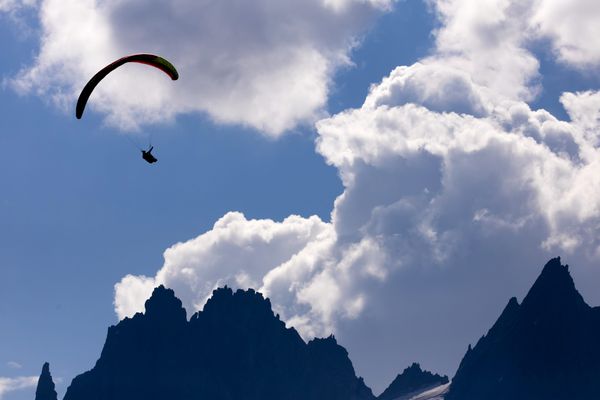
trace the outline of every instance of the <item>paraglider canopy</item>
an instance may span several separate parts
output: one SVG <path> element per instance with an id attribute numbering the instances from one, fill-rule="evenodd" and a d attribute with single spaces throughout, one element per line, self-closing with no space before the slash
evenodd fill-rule
<path id="1" fill-rule="evenodd" d="M 127 56 L 115 61 L 102 69 L 92 77 L 83 89 L 78 99 L 76 107 L 76 116 L 78 120 L 82 117 L 86 104 L 91 94 L 97 85 L 111 72 L 124 64 L 131 62 L 146 64 L 159 69 L 166 73 L 172 80 L 177 80 L 179 75 L 175 67 L 167 60 L 159 56 L 151 54 L 135 54 L 133 55 Z"/>

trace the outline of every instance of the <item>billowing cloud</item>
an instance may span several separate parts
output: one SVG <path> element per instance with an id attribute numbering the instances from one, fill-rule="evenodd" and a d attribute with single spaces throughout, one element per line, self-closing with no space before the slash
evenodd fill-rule
<path id="1" fill-rule="evenodd" d="M 197 112 L 206 113 L 217 122 L 247 125 L 269 135 L 276 136 L 301 123 L 312 122 L 322 116 L 333 74 L 339 66 L 350 65 L 349 53 L 365 30 L 377 15 L 391 6 L 393 0 L 284 0 L 275 2 L 263 0 L 249 2 L 232 0 L 218 1 L 173 0 L 167 1 L 127 0 L 43 0 L 38 11 L 43 31 L 39 53 L 31 66 L 24 69 L 13 81 L 13 86 L 22 93 L 32 92 L 51 99 L 65 109 L 69 108 L 87 80 L 102 67 L 117 58 L 129 53 L 150 52 L 162 55 L 174 63 L 180 71 L 180 81 L 173 83 L 157 72 L 142 66 L 129 65 L 109 76 L 97 89 L 90 100 L 90 109 L 106 113 L 108 122 L 124 129 L 134 129 L 140 124 L 169 120 L 182 113 Z"/>
<path id="2" fill-rule="evenodd" d="M 38 377 L 18 377 L 14 378 L 0 377 L 0 399 L 3 399 L 6 394 L 14 391 L 28 388 L 37 386 Z"/>

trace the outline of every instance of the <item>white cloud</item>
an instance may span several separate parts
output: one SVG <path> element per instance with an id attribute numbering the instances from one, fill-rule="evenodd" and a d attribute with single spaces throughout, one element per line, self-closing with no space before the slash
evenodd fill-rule
<path id="1" fill-rule="evenodd" d="M 380 13 L 391 7 L 393 0 L 284 0 L 280 1 L 260 0 L 251 2 L 174 0 L 150 3 L 146 0 L 43 0 L 40 7 L 39 15 L 43 31 L 40 51 L 32 65 L 22 71 L 12 83 L 22 93 L 32 92 L 48 97 L 65 109 L 71 110 L 74 100 L 87 80 L 103 66 L 125 54 L 141 52 L 155 52 L 174 62 L 180 73 L 180 81 L 172 82 L 156 71 L 140 66 L 126 66 L 112 74 L 97 88 L 90 102 L 90 109 L 107 114 L 107 121 L 124 129 L 134 129 L 140 124 L 169 120 L 181 113 L 198 112 L 205 113 L 218 122 L 247 125 L 269 135 L 277 136 L 299 124 L 313 121 L 323 114 L 332 76 L 338 67 L 350 64 L 349 52 L 356 44 L 361 34 Z"/>
<path id="2" fill-rule="evenodd" d="M 0 399 L 4 398 L 7 393 L 18 390 L 19 390 L 37 386 L 38 377 L 32 377 L 20 377 L 14 378 L 0 377 Z"/>

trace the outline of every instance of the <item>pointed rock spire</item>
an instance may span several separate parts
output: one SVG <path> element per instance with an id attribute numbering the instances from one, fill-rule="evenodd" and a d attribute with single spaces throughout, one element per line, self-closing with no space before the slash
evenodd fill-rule
<path id="1" fill-rule="evenodd" d="M 570 308 L 575 307 L 584 308 L 588 308 L 583 299 L 576 289 L 572 278 L 570 274 L 568 265 L 562 265 L 560 257 L 556 257 L 547 262 L 539 276 L 523 301 L 522 305 L 525 309 L 539 311 L 544 310 L 553 313 L 564 308 Z"/>
<path id="2" fill-rule="evenodd" d="M 55 390 L 55 385 L 52 379 L 49 368 L 49 364 L 47 361 L 43 366 L 41 374 L 39 378 L 37 387 L 35 400 L 57 400 L 57 393 Z"/>

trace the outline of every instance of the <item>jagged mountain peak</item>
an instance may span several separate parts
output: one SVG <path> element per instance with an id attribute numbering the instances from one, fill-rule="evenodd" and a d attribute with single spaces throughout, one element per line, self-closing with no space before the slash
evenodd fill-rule
<path id="1" fill-rule="evenodd" d="M 447 376 L 441 376 L 422 369 L 419 363 L 414 362 L 400 374 L 396 376 L 394 380 L 378 398 L 378 400 L 389 400 L 396 399 L 411 393 L 421 392 L 434 387 L 446 384 L 450 381 Z"/>
<path id="2" fill-rule="evenodd" d="M 422 373 L 423 371 L 421 368 L 420 364 L 416 362 L 414 362 L 410 365 L 412 366 L 407 367 L 403 372 L 404 373 L 414 372 L 415 373 Z"/>
<path id="3" fill-rule="evenodd" d="M 331 334 L 327 337 L 323 338 L 315 338 L 310 341 L 309 344 L 314 343 L 312 344 L 316 346 L 329 347 L 333 347 L 338 346 L 337 340 L 333 334 Z"/>
<path id="4" fill-rule="evenodd" d="M 163 320 L 167 323 L 172 320 L 186 321 L 187 320 L 185 307 L 184 309 L 181 302 L 175 295 L 174 291 L 171 289 L 165 288 L 162 284 L 154 289 L 150 298 L 145 303 L 145 315 L 148 319 Z"/>
<path id="5" fill-rule="evenodd" d="M 338 344 L 334 336 L 332 335 L 325 338 L 315 338 L 308 342 L 308 348 L 311 353 L 317 355 L 322 359 L 333 364 L 344 365 L 351 369 L 352 367 L 346 349 Z"/>
<path id="6" fill-rule="evenodd" d="M 216 310 L 220 311 L 224 308 L 232 308 L 236 309 L 241 308 L 249 308 L 262 309 L 271 313 L 272 315 L 272 310 L 270 301 L 268 298 L 264 298 L 262 294 L 250 288 L 246 290 L 239 289 L 234 292 L 231 288 L 225 286 L 222 288 L 218 288 L 214 290 L 211 297 L 209 298 L 204 307 L 203 312 L 212 312 Z"/>
<path id="7" fill-rule="evenodd" d="M 50 371 L 49 368 L 49 362 L 45 362 L 43 365 L 42 369 L 41 376 L 47 377 L 51 377 Z"/>
<path id="8" fill-rule="evenodd" d="M 251 288 L 246 290 L 239 289 L 235 291 L 226 286 L 214 290 L 211 297 L 207 301 L 202 310 L 195 313 L 191 318 L 191 323 L 196 324 L 200 321 L 213 321 L 213 323 L 224 323 L 245 326 L 263 325 L 271 327 L 276 330 L 285 329 L 285 324 L 279 320 L 279 315 L 275 315 L 272 310 L 271 302 L 260 293 Z"/>
<path id="9" fill-rule="evenodd" d="M 562 309 L 566 312 L 572 312 L 571 307 L 588 307 L 579 293 L 576 288 L 570 273 L 568 265 L 562 265 L 560 257 L 556 257 L 547 262 L 539 276 L 524 299 L 522 304 L 523 308 L 537 312 L 543 312 L 545 311 L 554 313 L 558 310 Z"/>

